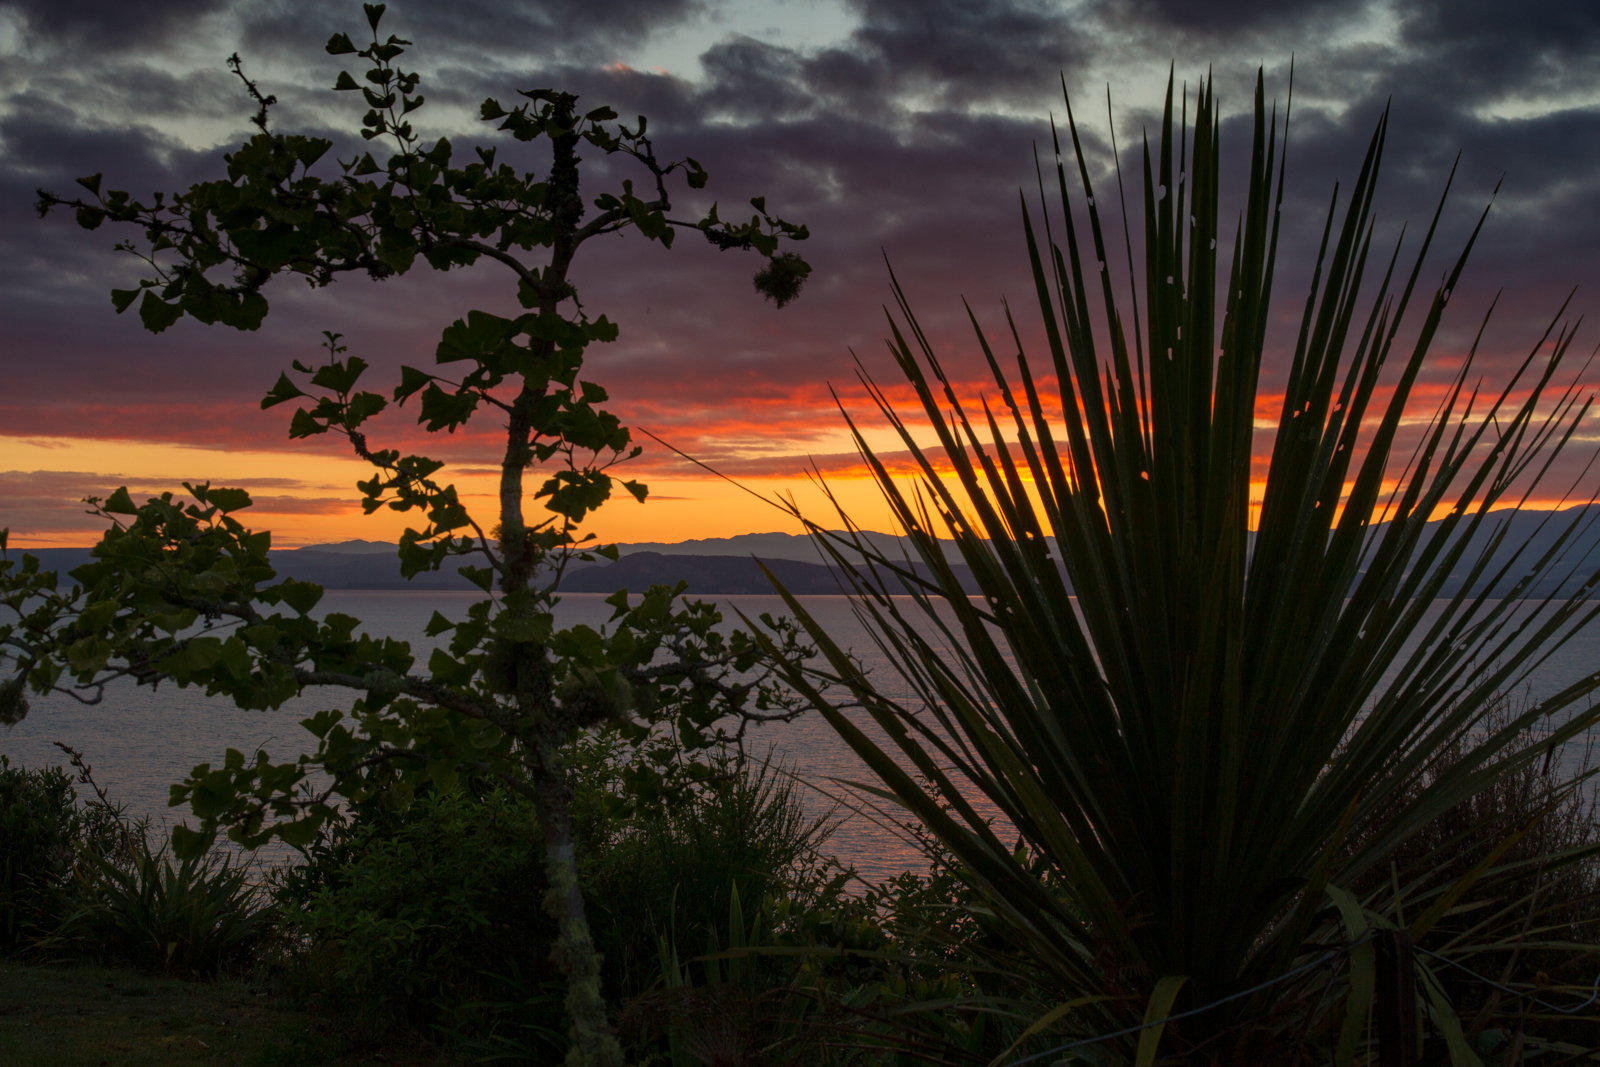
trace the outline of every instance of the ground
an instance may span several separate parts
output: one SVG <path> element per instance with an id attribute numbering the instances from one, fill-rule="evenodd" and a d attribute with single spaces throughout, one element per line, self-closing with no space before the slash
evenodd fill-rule
<path id="1" fill-rule="evenodd" d="M 80 966 L 26 966 L 0 960 L 0 1065 L 7 1067 L 183 1067 L 224 1063 L 241 1067 L 345 1067 L 357 1064 L 387 1064 L 396 1067 L 442 1067 L 447 1061 L 424 1048 L 355 1048 L 322 1020 L 284 1000 L 255 991 L 244 981 L 186 982 L 119 968 Z"/>

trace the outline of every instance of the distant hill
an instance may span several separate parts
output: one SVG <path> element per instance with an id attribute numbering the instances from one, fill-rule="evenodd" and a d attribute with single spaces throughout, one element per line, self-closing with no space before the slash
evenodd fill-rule
<path id="1" fill-rule="evenodd" d="M 272 551 L 269 558 L 278 575 L 318 583 L 329 589 L 431 589 L 470 590 L 475 588 L 452 569 L 439 573 L 423 574 L 408 582 L 400 574 L 395 545 L 372 542 L 351 542 L 344 545 L 314 546 L 301 549 Z M 43 568 L 57 570 L 65 581 L 67 572 L 91 560 L 90 550 L 85 548 L 27 550 L 40 558 Z M 352 548 L 348 545 L 371 546 L 364 548 Z"/>
<path id="2" fill-rule="evenodd" d="M 765 594 L 774 591 L 754 559 L 763 558 L 792 593 L 810 595 L 838 594 L 840 586 L 808 537 L 770 533 L 669 544 L 650 543 L 618 545 L 620 560 L 575 561 L 568 569 L 561 587 L 564 592 L 612 592 L 623 587 L 637 592 L 655 584 L 673 584 L 686 579 L 694 595 Z M 420 574 L 409 581 L 401 577 L 394 543 L 356 541 L 272 551 L 270 558 L 279 575 L 314 582 L 330 590 L 471 590 L 475 588 L 448 565 L 443 571 Z M 30 550 L 46 568 L 65 573 L 91 560 L 88 548 Z M 955 565 L 965 587 L 977 591 L 965 566 Z M 888 549 L 893 538 L 877 534 L 881 546 Z"/>
<path id="3" fill-rule="evenodd" d="M 612 592 L 624 588 L 638 593 L 652 585 L 688 581 L 691 595 L 774 594 L 773 587 L 753 556 L 697 555 L 668 555 L 657 552 L 632 552 L 611 565 L 590 567 L 567 575 L 560 586 L 562 592 Z M 822 564 L 789 559 L 766 559 L 765 564 L 789 592 L 798 595 L 826 595 L 846 592 L 835 573 Z M 968 593 L 978 591 L 967 566 L 959 564 L 952 566 Z M 926 567 L 918 565 L 919 573 L 928 574 Z"/>
<path id="4" fill-rule="evenodd" d="M 566 592 L 610 592 L 623 587 L 637 592 L 651 585 L 688 580 L 693 595 L 758 594 L 772 591 L 753 557 L 763 558 L 792 592 L 811 595 L 839 593 L 839 586 L 808 537 L 776 532 L 674 543 L 618 544 L 619 561 L 574 562 L 561 585 Z M 444 572 L 422 574 L 409 581 L 401 578 L 393 544 L 360 540 L 274 551 L 270 558 L 278 573 L 339 590 L 471 590 L 475 588 L 448 566 Z M 1535 598 L 1572 591 L 1600 565 L 1600 505 L 1558 512 L 1524 512 L 1510 519 L 1510 526 L 1485 575 L 1493 574 L 1525 541 L 1527 545 L 1515 568 L 1498 582 L 1497 596 L 1509 591 L 1576 518 L 1579 531 L 1564 564 L 1528 593 Z M 1500 521 L 1491 516 L 1441 592 L 1447 597 L 1458 591 Z M 66 572 L 90 560 L 89 548 L 30 549 L 46 568 Z M 891 535 L 868 535 L 893 558 L 900 558 Z M 965 566 L 956 565 L 967 591 L 976 591 Z M 960 558 L 948 541 L 949 556 Z"/>

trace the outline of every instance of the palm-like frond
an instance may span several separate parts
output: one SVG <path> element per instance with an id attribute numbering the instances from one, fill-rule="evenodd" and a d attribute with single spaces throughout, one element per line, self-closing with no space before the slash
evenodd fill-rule
<path id="1" fill-rule="evenodd" d="M 1427 305 L 1409 348 L 1399 341 L 1440 216 L 1437 212 L 1407 274 L 1398 247 L 1385 264 L 1374 260 L 1372 203 L 1389 126 L 1380 119 L 1345 207 L 1330 206 L 1292 362 L 1255 531 L 1251 530 L 1251 471 L 1258 386 L 1272 295 L 1285 171 L 1279 124 L 1257 79 L 1247 201 L 1226 264 L 1219 264 L 1219 123 L 1210 83 L 1200 87 L 1192 124 L 1174 113 L 1170 83 L 1158 146 L 1145 148 L 1143 318 L 1129 323 L 1117 305 L 1101 216 L 1069 103 L 1067 128 L 1088 224 L 1086 254 L 1057 141 L 1058 222 L 1022 213 L 1056 396 L 1030 360 L 1008 309 L 1014 377 L 971 317 L 1001 403 L 969 415 L 899 287 L 890 348 L 936 432 L 947 474 L 865 373 L 865 387 L 922 469 L 910 493 L 890 475 L 853 421 L 850 427 L 925 574 L 853 535 L 817 535 L 851 585 L 882 649 L 914 688 L 920 707 L 882 694 L 791 596 L 790 605 L 889 742 L 881 745 L 817 690 L 811 699 L 894 794 L 950 848 L 994 905 L 996 922 L 1067 988 L 1106 992 L 1108 958 L 1147 977 L 1187 976 L 1192 1003 L 1206 1004 L 1286 971 L 1305 953 L 1333 886 L 1345 888 L 1420 826 L 1544 751 L 1506 753 L 1528 723 L 1558 715 L 1553 745 L 1590 728 L 1599 712 L 1570 712 L 1600 674 L 1553 695 L 1476 744 L 1422 790 L 1412 788 L 1432 757 L 1597 613 L 1587 601 L 1600 576 L 1589 573 L 1572 595 L 1523 601 L 1539 580 L 1575 572 L 1587 510 L 1547 518 L 1563 529 L 1539 558 L 1505 551 L 1505 529 L 1589 409 L 1590 398 L 1556 380 L 1573 332 L 1552 326 L 1493 398 L 1468 385 L 1475 345 L 1408 456 L 1397 449 L 1430 349 L 1479 230 L 1475 229 Z M 1056 877 L 1032 875 L 968 800 L 979 794 L 995 804 Z M 966 596 L 938 536 L 952 537 L 983 595 Z M 1383 829 L 1346 848 L 1345 829 L 1378 819 Z M 1446 578 L 1465 570 L 1471 578 L 1446 597 Z M 791 682 L 809 689 L 806 670 L 791 663 Z"/>

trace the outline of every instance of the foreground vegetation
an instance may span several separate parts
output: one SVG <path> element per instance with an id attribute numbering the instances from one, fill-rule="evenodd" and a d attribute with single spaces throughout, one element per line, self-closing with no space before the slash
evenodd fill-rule
<path id="1" fill-rule="evenodd" d="M 561 982 L 538 965 L 556 940 L 545 912 L 537 814 L 526 800 L 486 783 L 354 811 L 285 868 L 258 871 L 240 894 L 232 860 L 169 864 L 84 775 L 0 766 L 0 852 L 5 860 L 0 899 L 16 919 L 0 986 L 0 1049 L 50 1063 L 228 1062 L 254 1064 L 561 1062 L 570 1050 Z M 983 1064 L 1021 1060 L 1089 1035 L 1051 1000 L 1053 979 L 994 921 L 994 907 L 936 839 L 922 838 L 929 867 L 871 887 L 855 881 L 825 854 L 829 823 L 802 816 L 792 780 L 772 767 L 726 780 L 664 815 L 618 814 L 616 768 L 589 746 L 574 753 L 574 803 L 608 1013 L 633 1063 L 805 1065 Z M 1567 1016 L 1539 1005 L 1580 1005 L 1600 964 L 1600 811 L 1541 766 L 1525 766 L 1470 804 L 1443 814 L 1393 858 L 1401 870 L 1425 861 L 1447 885 L 1488 859 L 1496 870 L 1467 888 L 1427 942 L 1515 990 L 1509 996 L 1459 970 L 1440 973 L 1442 986 L 1483 1064 L 1512 1064 L 1540 1052 L 1548 1064 L 1597 1057 L 1593 1008 Z M 1301 1048 L 1287 1048 L 1258 1025 L 1252 1063 L 1323 1062 L 1329 1034 L 1306 1033 Z M 1342 996 L 1352 972 L 1338 965 L 1306 975 L 1277 1001 Z M 1085 1064 L 1125 1063 L 1112 1045 L 1077 1050 Z M 1541 814 L 1537 830 L 1498 856 L 1503 841 Z M 1390 889 L 1386 876 L 1354 889 L 1359 896 Z M 1352 848 L 1380 827 L 1355 827 Z M 1017 861 L 1045 873 L 1022 848 Z M 1433 1037 L 1431 1062 L 1447 1052 Z"/>
<path id="2" fill-rule="evenodd" d="M 1034 368 L 1013 325 L 1019 392 L 978 329 L 1009 429 L 985 406 L 983 439 L 902 293 L 892 348 L 940 442 L 939 464 L 873 382 L 867 386 L 923 473 L 909 492 L 858 437 L 922 569 L 814 524 L 917 703 L 898 703 L 791 598 L 795 621 L 762 616 L 730 634 L 717 610 L 665 587 L 615 596 L 609 625 L 556 630 L 554 585 L 567 561 L 591 551 L 580 524 L 617 487 L 609 468 L 638 450 L 582 371 L 585 348 L 617 334 L 580 304 L 568 270 L 587 239 L 628 227 L 667 246 L 681 229 L 767 258 L 755 288 L 783 307 L 810 269 L 779 244 L 807 236 L 755 198 L 749 223 L 673 219 L 669 182 L 707 183 L 697 160 L 660 161 L 645 127 L 550 89 L 480 111 L 517 142 L 549 139 L 548 172 L 517 171 L 485 146 L 463 167 L 446 139 L 424 145 L 405 116 L 423 106 L 418 76 L 396 65 L 411 42 L 378 34 L 383 5 L 366 5 L 371 43 L 334 35 L 327 51 L 364 58 L 364 139 L 393 146 L 315 173 L 331 142 L 271 132 L 270 98 L 231 64 L 256 105 L 259 133 L 228 158 L 228 177 L 145 203 L 84 177 L 89 199 L 41 193 L 41 211 L 70 206 L 81 225 L 133 224 L 153 277 L 112 299 L 158 333 L 182 316 L 252 329 L 267 312 L 266 282 L 496 265 L 510 270 L 524 316 L 469 312 L 442 332 L 434 371 L 405 367 L 391 400 L 416 403 L 427 432 L 452 431 L 486 409 L 507 428 L 497 516 L 475 520 L 433 460 L 368 444 L 387 397 L 357 388 L 368 365 L 328 333 L 325 363 L 281 375 L 262 406 L 298 402 L 290 435 L 337 434 L 374 468 L 362 505 L 425 513 L 399 553 L 407 574 L 455 562 L 486 594 L 459 622 L 435 614 L 428 633 L 450 639 L 420 670 L 409 646 L 317 609 L 321 588 L 275 577 L 243 491 L 198 485 L 139 504 L 124 490 L 93 504 L 110 528 L 70 587 L 29 558 L 0 560 L 2 720 L 26 716 L 30 691 L 98 700 L 113 680 L 200 686 L 245 708 L 273 709 L 305 691 L 332 688 L 352 703 L 305 720 L 315 750 L 286 761 L 232 751 L 173 789 L 195 819 L 163 842 L 60 772 L 4 767 L 3 950 L 34 961 L 110 961 L 193 982 L 247 979 L 329 1020 L 333 1055 L 403 1044 L 467 1059 L 572 1064 L 1058 1064 L 1451 1062 L 1456 1067 L 1594 1058 L 1600 834 L 1583 767 L 1557 759 L 1600 721 L 1595 674 L 1535 704 L 1508 701 L 1543 658 L 1599 614 L 1571 521 L 1545 556 L 1477 566 L 1459 595 L 1437 596 L 1497 507 L 1528 497 L 1590 410 L 1579 384 L 1553 384 L 1573 334 L 1555 323 L 1496 400 L 1480 403 L 1459 367 L 1440 407 L 1417 425 L 1410 401 L 1467 260 L 1468 241 L 1408 342 L 1399 338 L 1434 230 L 1401 285 L 1394 266 L 1364 295 L 1386 119 L 1378 126 L 1344 215 L 1330 211 L 1254 531 L 1249 471 L 1285 177 L 1277 124 L 1258 81 L 1248 198 L 1225 272 L 1216 102 L 1202 84 L 1192 128 L 1172 100 L 1144 176 L 1145 281 L 1138 314 L 1119 312 L 1086 157 L 1068 116 L 1082 208 L 1060 161 L 1058 223 L 1023 215 L 1051 362 Z M 927 871 L 861 887 L 825 855 L 827 825 L 803 818 L 791 781 L 744 751 L 747 727 L 821 712 L 865 760 L 926 851 Z M 578 195 L 582 151 L 634 164 L 654 191 Z M 300 861 L 258 879 L 237 857 L 278 837 Z M 1519 594 L 1566 570 L 1579 571 L 1573 595 L 1532 604 Z M 951 536 L 985 595 L 967 597 L 939 545 Z M 1076 221 L 1086 213 L 1096 261 L 1086 275 Z M 1003 828 L 972 807 L 981 794 L 1004 814 Z"/>

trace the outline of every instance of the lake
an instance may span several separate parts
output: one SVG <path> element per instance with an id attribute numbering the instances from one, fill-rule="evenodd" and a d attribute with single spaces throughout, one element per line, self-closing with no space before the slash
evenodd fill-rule
<path id="1" fill-rule="evenodd" d="M 185 812 L 167 807 L 168 788 L 200 762 L 219 763 L 230 746 L 250 754 L 261 748 L 282 760 L 312 746 L 298 720 L 327 707 L 349 707 L 333 692 L 304 696 L 273 712 L 241 711 L 224 700 L 207 698 L 201 690 L 165 685 L 154 691 L 127 683 L 109 687 L 103 704 L 87 708 L 65 697 L 35 698 L 29 716 L 15 728 L 0 731 L 0 750 L 16 764 L 32 767 L 64 763 L 63 755 L 50 743 L 59 739 L 83 751 L 99 784 L 132 813 L 176 822 Z M 809 714 L 792 723 L 767 725 L 754 732 L 751 751 L 760 754 L 770 745 L 778 761 L 792 768 L 805 784 L 808 810 L 817 814 L 833 808 L 831 797 L 845 797 L 864 810 L 844 813 L 829 849 L 871 881 L 923 866 L 920 855 L 887 813 L 873 812 L 862 798 L 837 782 L 870 780 L 871 774 L 819 715 Z M 366 631 L 409 641 L 420 663 L 439 642 L 422 632 L 435 609 L 451 619 L 462 619 L 476 592 L 404 591 L 328 591 L 317 612 L 341 612 L 360 618 Z M 887 695 L 909 699 L 909 691 L 882 657 L 843 596 L 801 597 L 807 608 L 843 648 L 853 648 Z M 1600 625 L 1581 633 L 1541 666 L 1532 680 L 1533 697 L 1549 694 L 1600 667 Z M 557 609 L 559 625 L 602 624 L 612 613 L 602 594 L 567 594 Z M 753 617 L 763 612 L 784 613 L 778 596 L 713 596 L 730 619 L 735 606 Z"/>

